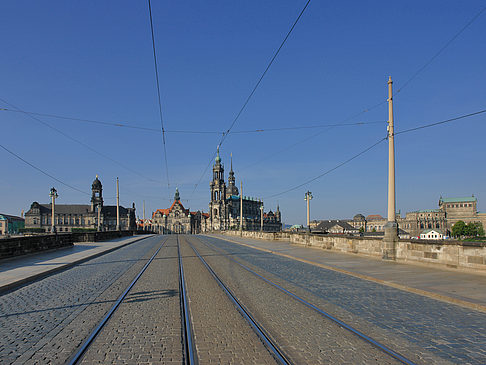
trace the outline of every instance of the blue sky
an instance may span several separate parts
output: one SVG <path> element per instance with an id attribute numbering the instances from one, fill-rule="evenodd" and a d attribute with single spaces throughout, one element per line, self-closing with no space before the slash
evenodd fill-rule
<path id="1" fill-rule="evenodd" d="M 279 202 L 285 223 L 305 223 L 304 191 L 313 191 L 312 218 L 351 218 L 355 213 L 387 215 L 387 144 L 383 143 L 334 172 L 289 193 L 271 197 L 324 172 L 356 154 L 386 135 L 387 103 L 353 118 L 349 118 L 387 99 L 387 78 L 391 74 L 396 91 L 485 6 L 484 1 L 418 1 L 400 2 L 312 1 L 273 65 L 232 131 L 357 122 L 382 122 L 366 125 L 229 135 L 220 151 L 228 171 L 231 151 L 237 182 L 243 181 L 245 195 L 264 199 L 266 209 L 274 209 Z M 51 185 L 59 190 L 59 203 L 88 203 L 91 183 L 97 173 L 104 185 L 105 204 L 115 204 L 115 178 L 120 177 L 121 201 L 125 206 L 135 202 L 139 216 L 145 199 L 147 215 L 170 204 L 177 186 L 186 207 L 208 211 L 210 170 L 206 171 L 198 187 L 194 189 L 218 144 L 219 134 L 183 134 L 169 132 L 177 130 L 222 131 L 228 128 L 306 1 L 153 1 L 152 6 L 167 144 L 170 189 L 168 188 L 160 133 L 37 116 L 55 130 L 21 113 L 0 110 L 0 144 L 59 179 L 87 193 L 83 194 L 50 179 L 0 149 L 0 213 L 18 214 L 35 200 L 47 204 Z M 160 129 L 147 2 L 143 1 L 18 1 L 1 3 L 0 98 L 25 111 L 123 123 L 154 129 Z M 480 210 L 486 210 L 484 143 L 486 114 L 396 137 L 397 210 L 405 211 L 436 208 L 439 197 L 478 196 Z M 394 102 L 396 131 L 486 109 L 486 11 L 396 96 Z M 15 109 L 1 101 L 0 108 Z"/>

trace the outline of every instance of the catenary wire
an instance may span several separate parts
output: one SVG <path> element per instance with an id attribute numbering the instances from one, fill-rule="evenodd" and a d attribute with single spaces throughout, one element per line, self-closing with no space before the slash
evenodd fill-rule
<path id="1" fill-rule="evenodd" d="M 30 162 L 26 160 L 14 152 L 4 146 L 0 144 L 0 147 L 10 154 L 36 170 L 47 176 L 52 179 L 69 188 L 83 194 L 90 195 L 90 194 L 75 187 L 59 179 L 40 168 L 36 166 Z"/>
<path id="2" fill-rule="evenodd" d="M 64 116 L 53 114 L 40 113 L 27 111 L 23 111 L 5 108 L 0 108 L 0 111 L 4 111 L 21 113 L 34 115 L 53 118 L 68 120 L 76 121 L 95 124 L 109 126 L 126 128 L 142 130 L 153 132 L 160 132 L 159 129 L 143 127 L 128 124 L 124 124 L 121 122 L 105 121 L 89 119 L 78 118 L 74 117 Z"/>
<path id="3" fill-rule="evenodd" d="M 315 177 L 312 178 L 300 184 L 281 192 L 276 194 L 270 195 L 264 198 L 271 198 L 282 195 L 306 185 L 332 172 L 348 163 L 372 149 L 385 140 L 389 137 L 384 137 L 365 149 L 355 155 L 332 168 Z M 393 135 L 397 135 L 432 127 L 448 123 L 462 119 L 478 115 L 484 113 L 486 113 L 486 109 L 475 112 L 466 114 L 456 117 L 441 121 L 423 125 L 405 130 L 396 132 Z"/>
<path id="4" fill-rule="evenodd" d="M 407 87 L 409 83 L 413 80 L 428 66 L 457 38 L 471 25 L 473 24 L 476 19 L 480 17 L 480 16 L 486 9 L 486 7 L 484 7 L 468 22 L 449 40 L 422 66 L 408 79 L 404 83 L 394 94 L 395 95 L 402 91 L 406 87 Z"/>
<path id="5" fill-rule="evenodd" d="M 483 8 L 468 22 L 448 41 L 422 66 L 403 84 L 403 86 L 393 93 L 393 97 L 400 92 L 411 82 L 428 66 L 448 47 L 452 44 L 454 40 L 468 28 L 486 9 L 486 7 Z M 247 166 L 243 169 L 253 166 L 258 163 L 268 160 L 274 156 L 278 155 L 282 152 L 288 151 L 289 148 L 292 148 L 298 145 L 316 137 L 324 133 L 326 131 L 322 131 L 293 144 L 291 146 L 284 149 L 274 154 L 269 155 L 255 163 Z M 363 114 L 375 109 L 380 106 L 388 102 L 385 100 L 362 110 L 356 114 L 352 115 L 344 120 L 343 123 L 347 121 L 351 120 Z"/>
<path id="6" fill-rule="evenodd" d="M 128 171 L 139 176 L 144 178 L 149 181 L 153 182 L 160 183 L 160 181 L 155 180 L 143 175 L 137 171 L 132 169 L 129 167 L 114 159 L 109 156 L 102 153 L 85 143 L 67 134 L 61 130 L 42 120 L 28 113 L 25 113 L 23 110 L 2 98 L 0 98 L 3 103 L 8 105 L 34 120 L 51 129 L 62 135 L 66 138 L 80 145 L 94 153 L 114 163 Z"/>
<path id="7" fill-rule="evenodd" d="M 327 170 L 321 174 L 293 187 L 279 193 L 271 195 L 264 197 L 264 199 L 271 198 L 285 194 L 291 191 L 295 190 L 312 182 L 319 179 L 324 176 L 334 171 L 350 162 L 355 159 L 364 154 L 378 145 L 387 139 L 387 136 L 379 140 L 370 146 L 346 160 L 337 165 L 332 168 Z"/>
<path id="8" fill-rule="evenodd" d="M 168 189 L 170 188 L 169 175 L 167 154 L 165 134 L 164 124 L 163 119 L 161 97 L 160 90 L 160 86 L 157 61 L 154 31 L 151 4 L 151 0 L 148 0 L 148 4 L 150 23 L 152 43 L 155 74 L 157 91 L 158 99 L 159 112 L 161 127 L 164 155 L 165 164 L 167 179 L 167 185 Z"/>
<path id="9" fill-rule="evenodd" d="M 218 146 L 222 145 L 241 115 L 258 88 L 262 81 L 265 76 L 277 57 L 280 51 L 290 36 L 295 27 L 301 18 L 303 14 L 307 8 L 311 0 L 308 0 L 304 6 L 288 32 L 266 67 L 264 71 L 248 96 L 234 119 L 219 141 Z M 212 156 L 202 174 L 200 178 L 196 184 L 191 194 L 191 197 L 204 177 L 216 154 L 217 153 L 213 153 Z"/>
<path id="10" fill-rule="evenodd" d="M 87 119 L 65 116 L 54 114 L 40 113 L 27 111 L 23 111 L 6 108 L 0 108 L 0 111 L 4 111 L 11 112 L 29 114 L 40 116 L 75 121 L 96 124 L 108 126 L 126 128 L 155 132 L 160 132 L 160 129 L 142 127 L 130 124 L 120 122 L 96 120 L 92 119 Z M 232 134 L 243 134 L 258 133 L 290 130 L 311 129 L 316 129 L 328 127 L 351 126 L 356 126 L 372 124 L 386 123 L 386 121 L 372 121 L 368 122 L 360 121 L 362 122 L 331 124 L 321 124 L 298 126 L 275 128 L 259 128 L 251 130 L 241 130 L 233 131 Z M 165 130 L 165 133 L 184 134 L 216 134 L 221 135 L 225 132 L 219 131 L 197 130 Z"/>
<path id="11" fill-rule="evenodd" d="M 397 135 L 407 133 L 414 131 L 432 127 L 435 126 L 452 122 L 458 120 L 478 115 L 484 113 L 486 113 L 486 109 L 463 115 L 445 120 L 416 127 L 407 129 L 402 131 L 395 132 L 394 135 Z"/>

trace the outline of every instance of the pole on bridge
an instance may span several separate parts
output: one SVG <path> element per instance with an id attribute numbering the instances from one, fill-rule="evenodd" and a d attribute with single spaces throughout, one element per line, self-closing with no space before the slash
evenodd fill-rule
<path id="1" fill-rule="evenodd" d="M 313 197 L 311 192 L 309 191 L 308 190 L 305 194 L 305 199 L 307 202 L 307 227 L 310 233 L 310 199 L 311 201 Z"/>
<path id="2" fill-rule="evenodd" d="M 261 214 L 261 232 L 263 232 L 264 218 L 264 206 L 262 201 L 260 206 Z"/>
<path id="3" fill-rule="evenodd" d="M 386 260 L 395 260 L 396 256 L 396 243 L 398 240 L 398 226 L 396 220 L 396 203 L 395 180 L 395 168 L 394 133 L 393 104 L 392 80 L 390 75 L 388 82 L 388 128 L 387 126 L 388 134 L 388 144 L 389 142 L 388 157 L 389 162 L 388 171 L 388 205 L 387 222 L 385 225 L 385 233 L 383 241 L 383 253 L 382 258 Z"/>
<path id="4" fill-rule="evenodd" d="M 242 181 L 240 181 L 240 236 L 242 236 L 243 226 L 243 203 L 242 186 Z"/>
<path id="5" fill-rule="evenodd" d="M 117 204 L 117 220 L 116 229 L 117 231 L 120 230 L 120 212 L 119 195 L 119 180 L 117 176 L 116 182 L 117 196 L 116 200 Z"/>
<path id="6" fill-rule="evenodd" d="M 51 209 L 52 207 L 51 216 L 51 233 L 55 233 L 56 232 L 55 223 L 55 200 L 58 196 L 57 191 L 53 186 L 50 190 L 50 194 L 49 195 L 51 198 Z"/>

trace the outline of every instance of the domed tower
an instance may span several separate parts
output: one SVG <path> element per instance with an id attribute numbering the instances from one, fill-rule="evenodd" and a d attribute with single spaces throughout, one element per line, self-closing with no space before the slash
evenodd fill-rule
<path id="1" fill-rule="evenodd" d="M 213 168 L 213 178 L 210 184 L 211 196 L 211 200 L 209 205 L 210 211 L 210 220 L 212 228 L 216 230 L 221 230 L 226 228 L 226 209 L 225 205 L 226 193 L 226 186 L 224 180 L 224 167 L 221 162 L 221 159 L 219 153 L 219 147 L 218 145 L 217 154 Z"/>
<path id="2" fill-rule="evenodd" d="M 102 208 L 103 205 L 102 190 L 102 185 L 99 179 L 97 174 L 96 177 L 92 184 L 92 189 L 91 208 L 92 212 L 94 212 L 96 208 L 99 204 Z"/>
<path id="3" fill-rule="evenodd" d="M 239 194 L 238 189 L 235 184 L 235 180 L 234 173 L 232 165 L 232 153 L 231 156 L 231 168 L 229 173 L 228 182 L 228 187 L 226 192 L 226 196 L 227 198 L 233 196 L 231 195 L 235 195 L 238 196 Z"/>

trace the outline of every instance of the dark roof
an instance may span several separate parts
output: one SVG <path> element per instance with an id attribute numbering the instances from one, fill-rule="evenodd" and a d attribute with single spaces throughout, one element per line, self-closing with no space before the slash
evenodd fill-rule
<path id="1" fill-rule="evenodd" d="M 105 216 L 112 217 L 116 217 L 117 215 L 117 206 L 103 206 L 102 208 L 102 212 Z M 127 215 L 130 209 L 120 206 L 120 215 Z"/>
<path id="2" fill-rule="evenodd" d="M 337 225 L 344 229 L 346 231 L 357 231 L 357 229 L 348 223 L 344 221 L 338 220 L 329 220 L 325 221 L 321 221 L 313 230 L 314 231 L 320 231 L 325 232 Z"/>
<path id="3" fill-rule="evenodd" d="M 91 211 L 91 205 L 85 205 L 65 204 L 67 205 L 59 204 L 55 204 L 55 213 L 58 214 L 85 214 Z M 51 204 L 40 204 L 41 209 L 41 213 L 44 212 L 50 212 L 52 208 L 51 209 Z"/>
<path id="4" fill-rule="evenodd" d="M 0 219 L 2 216 L 10 220 L 20 220 L 24 221 L 24 218 L 16 216 L 0 213 Z"/>

